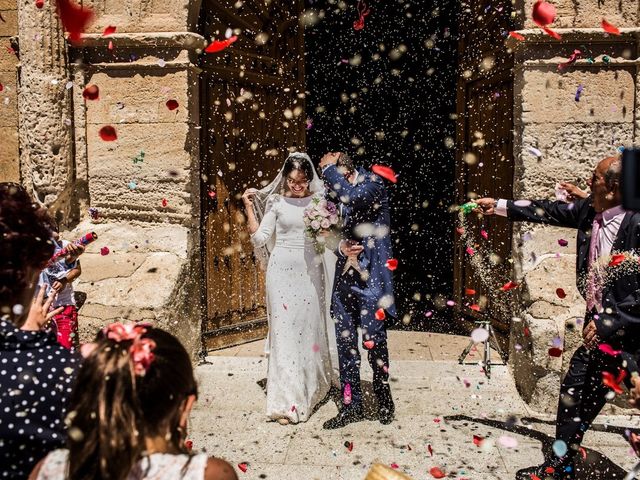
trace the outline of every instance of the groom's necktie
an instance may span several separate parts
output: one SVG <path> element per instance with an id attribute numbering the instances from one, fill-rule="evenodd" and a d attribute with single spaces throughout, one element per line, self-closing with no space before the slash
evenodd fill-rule
<path id="1" fill-rule="evenodd" d="M 603 218 L 602 213 L 597 213 L 593 221 L 589 253 L 589 266 L 587 282 L 587 310 L 591 311 L 594 307 L 601 308 L 602 294 L 602 282 L 601 273 L 599 269 L 598 259 L 600 255 L 600 234 L 603 224 Z"/>

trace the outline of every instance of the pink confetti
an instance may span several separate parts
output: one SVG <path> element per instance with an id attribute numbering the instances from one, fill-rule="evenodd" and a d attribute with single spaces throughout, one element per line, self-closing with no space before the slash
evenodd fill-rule
<path id="1" fill-rule="evenodd" d="M 488 240 L 488 232 L 485 230 L 481 230 L 480 234 L 481 234 L 482 237 L 486 240 Z"/>
<path id="2" fill-rule="evenodd" d="M 606 344 L 600 344 L 598 347 L 602 352 L 609 355 L 614 356 L 620 355 L 622 352 L 622 350 L 614 350 L 610 345 Z"/>
<path id="3" fill-rule="evenodd" d="M 470 255 L 471 256 L 473 256 L 475 253 L 474 249 L 471 247 L 466 247 L 466 253 Z"/>
<path id="4" fill-rule="evenodd" d="M 110 252 L 109 248 L 105 246 L 100 249 L 100 254 L 103 256 L 105 256 L 109 254 Z"/>
<path id="5" fill-rule="evenodd" d="M 312 351 L 317 353 L 318 352 L 320 351 L 320 346 L 317 344 L 313 344 L 312 347 Z"/>
<path id="6" fill-rule="evenodd" d="M 346 384 L 344 388 L 343 397 L 343 402 L 346 406 L 347 405 L 351 404 L 352 400 L 352 392 L 350 384 Z"/>
<path id="7" fill-rule="evenodd" d="M 558 239 L 558 244 L 563 247 L 569 246 L 568 245 L 568 241 L 564 239 Z"/>

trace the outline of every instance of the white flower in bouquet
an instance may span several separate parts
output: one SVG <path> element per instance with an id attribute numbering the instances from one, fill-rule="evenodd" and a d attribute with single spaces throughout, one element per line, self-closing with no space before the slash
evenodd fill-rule
<path id="1" fill-rule="evenodd" d="M 335 204 L 322 198 L 314 198 L 304 212 L 303 217 L 305 225 L 305 232 L 308 237 L 314 240 L 315 249 L 319 253 L 323 253 L 325 248 L 325 237 L 330 232 L 331 228 L 337 226 L 339 219 L 337 212 L 337 208 Z"/>

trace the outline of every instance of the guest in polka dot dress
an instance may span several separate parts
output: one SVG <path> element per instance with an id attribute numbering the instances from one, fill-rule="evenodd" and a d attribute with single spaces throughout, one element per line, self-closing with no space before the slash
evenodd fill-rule
<path id="1" fill-rule="evenodd" d="M 197 396 L 197 387 L 190 358 L 185 349 L 173 335 L 148 325 L 115 323 L 105 327 L 94 344 L 83 346 L 87 355 L 78 374 L 78 382 L 70 400 L 68 420 L 69 428 L 68 448 L 53 451 L 35 467 L 29 480 L 152 480 L 171 479 L 194 480 L 239 480 L 232 466 L 224 460 L 211 458 L 205 453 L 191 454 L 186 446 L 188 416 Z"/>
<path id="2" fill-rule="evenodd" d="M 66 438 L 64 420 L 67 402 L 71 392 L 79 364 L 78 356 L 57 343 L 55 334 L 41 330 L 42 325 L 61 310 L 57 309 L 48 312 L 54 297 L 44 298 L 44 290 L 32 301 L 39 273 L 53 253 L 54 248 L 51 242 L 51 222 L 45 210 L 33 202 L 22 186 L 11 183 L 0 183 L 0 479 L 26 479 L 34 465 L 50 451 L 63 445 Z"/>

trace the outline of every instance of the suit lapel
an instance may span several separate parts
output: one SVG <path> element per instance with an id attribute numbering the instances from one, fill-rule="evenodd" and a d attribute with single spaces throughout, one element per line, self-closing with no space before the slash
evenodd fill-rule
<path id="1" fill-rule="evenodd" d="M 626 212 L 626 213 L 620 226 L 615 240 L 612 247 L 612 251 L 619 251 L 626 250 L 626 241 L 628 234 L 628 230 L 630 223 L 631 217 L 633 216 L 633 212 Z"/>

